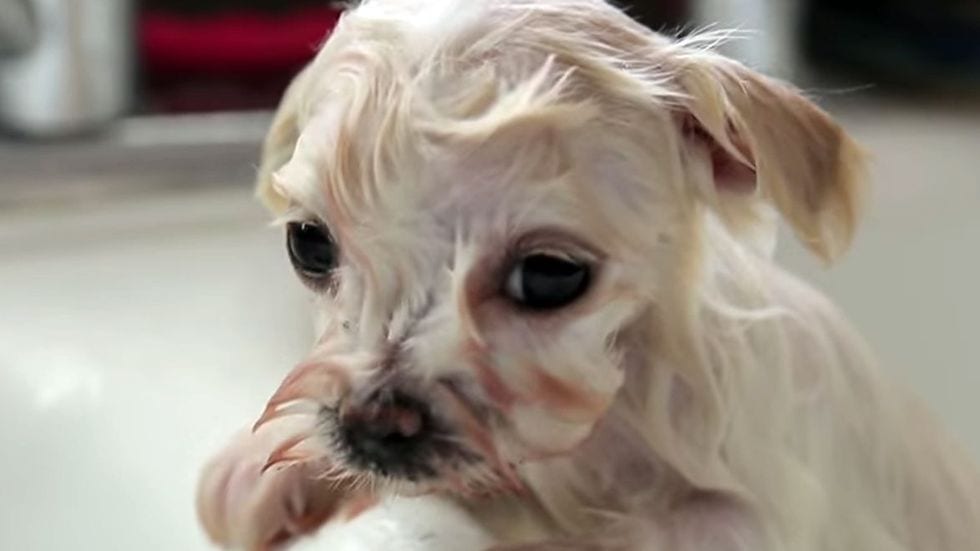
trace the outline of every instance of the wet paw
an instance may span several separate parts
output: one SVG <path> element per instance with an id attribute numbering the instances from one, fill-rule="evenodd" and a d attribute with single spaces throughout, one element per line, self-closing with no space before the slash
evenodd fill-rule
<path id="1" fill-rule="evenodd" d="M 243 431 L 217 456 L 206 465 L 198 486 L 197 507 L 201 523 L 211 540 L 224 548 L 260 551 L 275 549 L 301 536 L 312 533 L 335 515 L 343 502 L 352 497 L 344 494 L 343 489 L 326 481 L 323 476 L 330 468 L 324 459 L 284 462 L 269 467 L 270 458 L 282 449 L 284 443 L 294 440 L 315 421 L 303 416 L 291 416 L 264 425 L 254 433 Z"/>

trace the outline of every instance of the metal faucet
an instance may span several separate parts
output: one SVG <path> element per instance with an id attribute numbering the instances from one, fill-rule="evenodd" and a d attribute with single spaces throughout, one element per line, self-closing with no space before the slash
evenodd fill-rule
<path id="1" fill-rule="evenodd" d="M 32 3 L 28 0 L 0 0 L 0 56 L 20 55 L 32 48 L 37 40 L 38 31 L 36 17 Z"/>
<path id="2" fill-rule="evenodd" d="M 128 108 L 132 97 L 134 51 L 133 0 L 0 0 L 0 126 L 16 133 L 33 137 L 54 137 L 97 129 L 114 120 Z"/>

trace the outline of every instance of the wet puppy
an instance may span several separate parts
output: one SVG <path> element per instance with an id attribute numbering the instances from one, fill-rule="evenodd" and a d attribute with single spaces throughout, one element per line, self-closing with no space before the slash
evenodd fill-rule
<path id="1" fill-rule="evenodd" d="M 771 263 L 775 221 L 780 215 L 812 251 L 829 262 L 846 248 L 856 227 L 863 184 L 863 155 L 837 124 L 795 90 L 711 52 L 712 36 L 674 41 L 647 30 L 601 0 L 370 0 L 348 12 L 315 61 L 291 85 L 270 132 L 261 169 L 260 196 L 281 217 L 295 270 L 316 296 L 319 338 L 306 361 L 289 373 L 255 426 L 206 467 L 199 498 L 200 515 L 214 542 L 231 547 L 266 550 L 330 524 L 322 544 L 380 501 L 442 500 L 447 512 L 402 522 L 434 523 L 392 548 L 629 549 L 687 551 L 980 549 L 980 483 L 974 467 L 913 399 L 879 377 L 861 341 L 825 299 Z M 442 528 L 467 532 L 426 548 L 424 534 L 439 533 Z"/>

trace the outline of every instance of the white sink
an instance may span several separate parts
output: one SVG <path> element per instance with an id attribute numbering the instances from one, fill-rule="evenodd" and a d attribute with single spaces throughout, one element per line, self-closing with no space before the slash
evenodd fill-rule
<path id="1" fill-rule="evenodd" d="M 0 549 L 33 551 L 81 549 L 190 551 L 210 548 L 198 528 L 192 507 L 196 478 L 203 460 L 221 446 L 232 432 L 254 418 L 269 393 L 310 342 L 304 294 L 291 275 L 281 247 L 281 234 L 264 226 L 265 217 L 245 189 L 227 188 L 176 196 L 126 200 L 110 204 L 77 205 L 0 216 L 0 482 Z"/>
<path id="2" fill-rule="evenodd" d="M 232 433 L 256 419 L 266 399 L 312 342 L 306 295 L 288 267 L 280 231 L 267 228 L 266 217 L 245 189 L 227 188 L 26 212 L 0 218 L 0 306 L 0 450 L 0 550 L 194 551 L 212 549 L 197 524 L 193 505 L 197 477 L 205 461 L 227 443 Z M 338 551 L 402 551 L 483 549 L 489 540 L 456 510 L 429 499 L 388 502 L 338 529 L 332 528 L 296 548 Z"/>
<path id="3" fill-rule="evenodd" d="M 279 232 L 265 227 L 266 217 L 245 188 L 185 189 L 177 193 L 135 196 L 110 202 L 75 201 L 0 214 L 0 550 L 196 551 L 210 548 L 197 526 L 193 508 L 194 487 L 201 464 L 238 428 L 255 418 L 266 398 L 311 342 L 305 293 L 290 272 Z M 792 267 L 830 292 L 869 337 L 890 371 L 923 394 L 975 454 L 980 455 L 980 410 L 975 399 L 980 382 L 976 341 L 980 272 L 980 161 L 980 116 L 861 108 L 844 113 L 853 130 L 875 151 L 877 186 L 870 218 L 852 254 L 834 271 L 819 270 L 793 245 L 782 253 Z"/>

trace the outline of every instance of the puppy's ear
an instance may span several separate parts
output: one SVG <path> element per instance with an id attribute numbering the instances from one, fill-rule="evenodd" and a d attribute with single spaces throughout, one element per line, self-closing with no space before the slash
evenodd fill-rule
<path id="1" fill-rule="evenodd" d="M 256 195 L 272 212 L 281 213 L 287 208 L 287 199 L 277 191 L 273 175 L 277 170 L 288 162 L 292 156 L 302 127 L 301 116 L 311 71 L 308 65 L 295 77 L 286 90 L 275 115 L 269 131 L 266 136 L 262 149 L 256 188 Z"/>
<path id="2" fill-rule="evenodd" d="M 849 246 L 858 220 L 861 200 L 866 183 L 864 154 L 856 143 L 825 113 L 790 86 L 756 73 L 736 62 L 713 54 L 697 53 L 684 57 L 677 74 L 685 95 L 685 112 L 681 118 L 687 147 L 704 147 L 710 155 L 715 187 L 709 192 L 725 219 L 732 220 L 740 208 L 758 198 L 771 202 L 792 227 L 806 246 L 826 261 L 832 261 Z"/>

